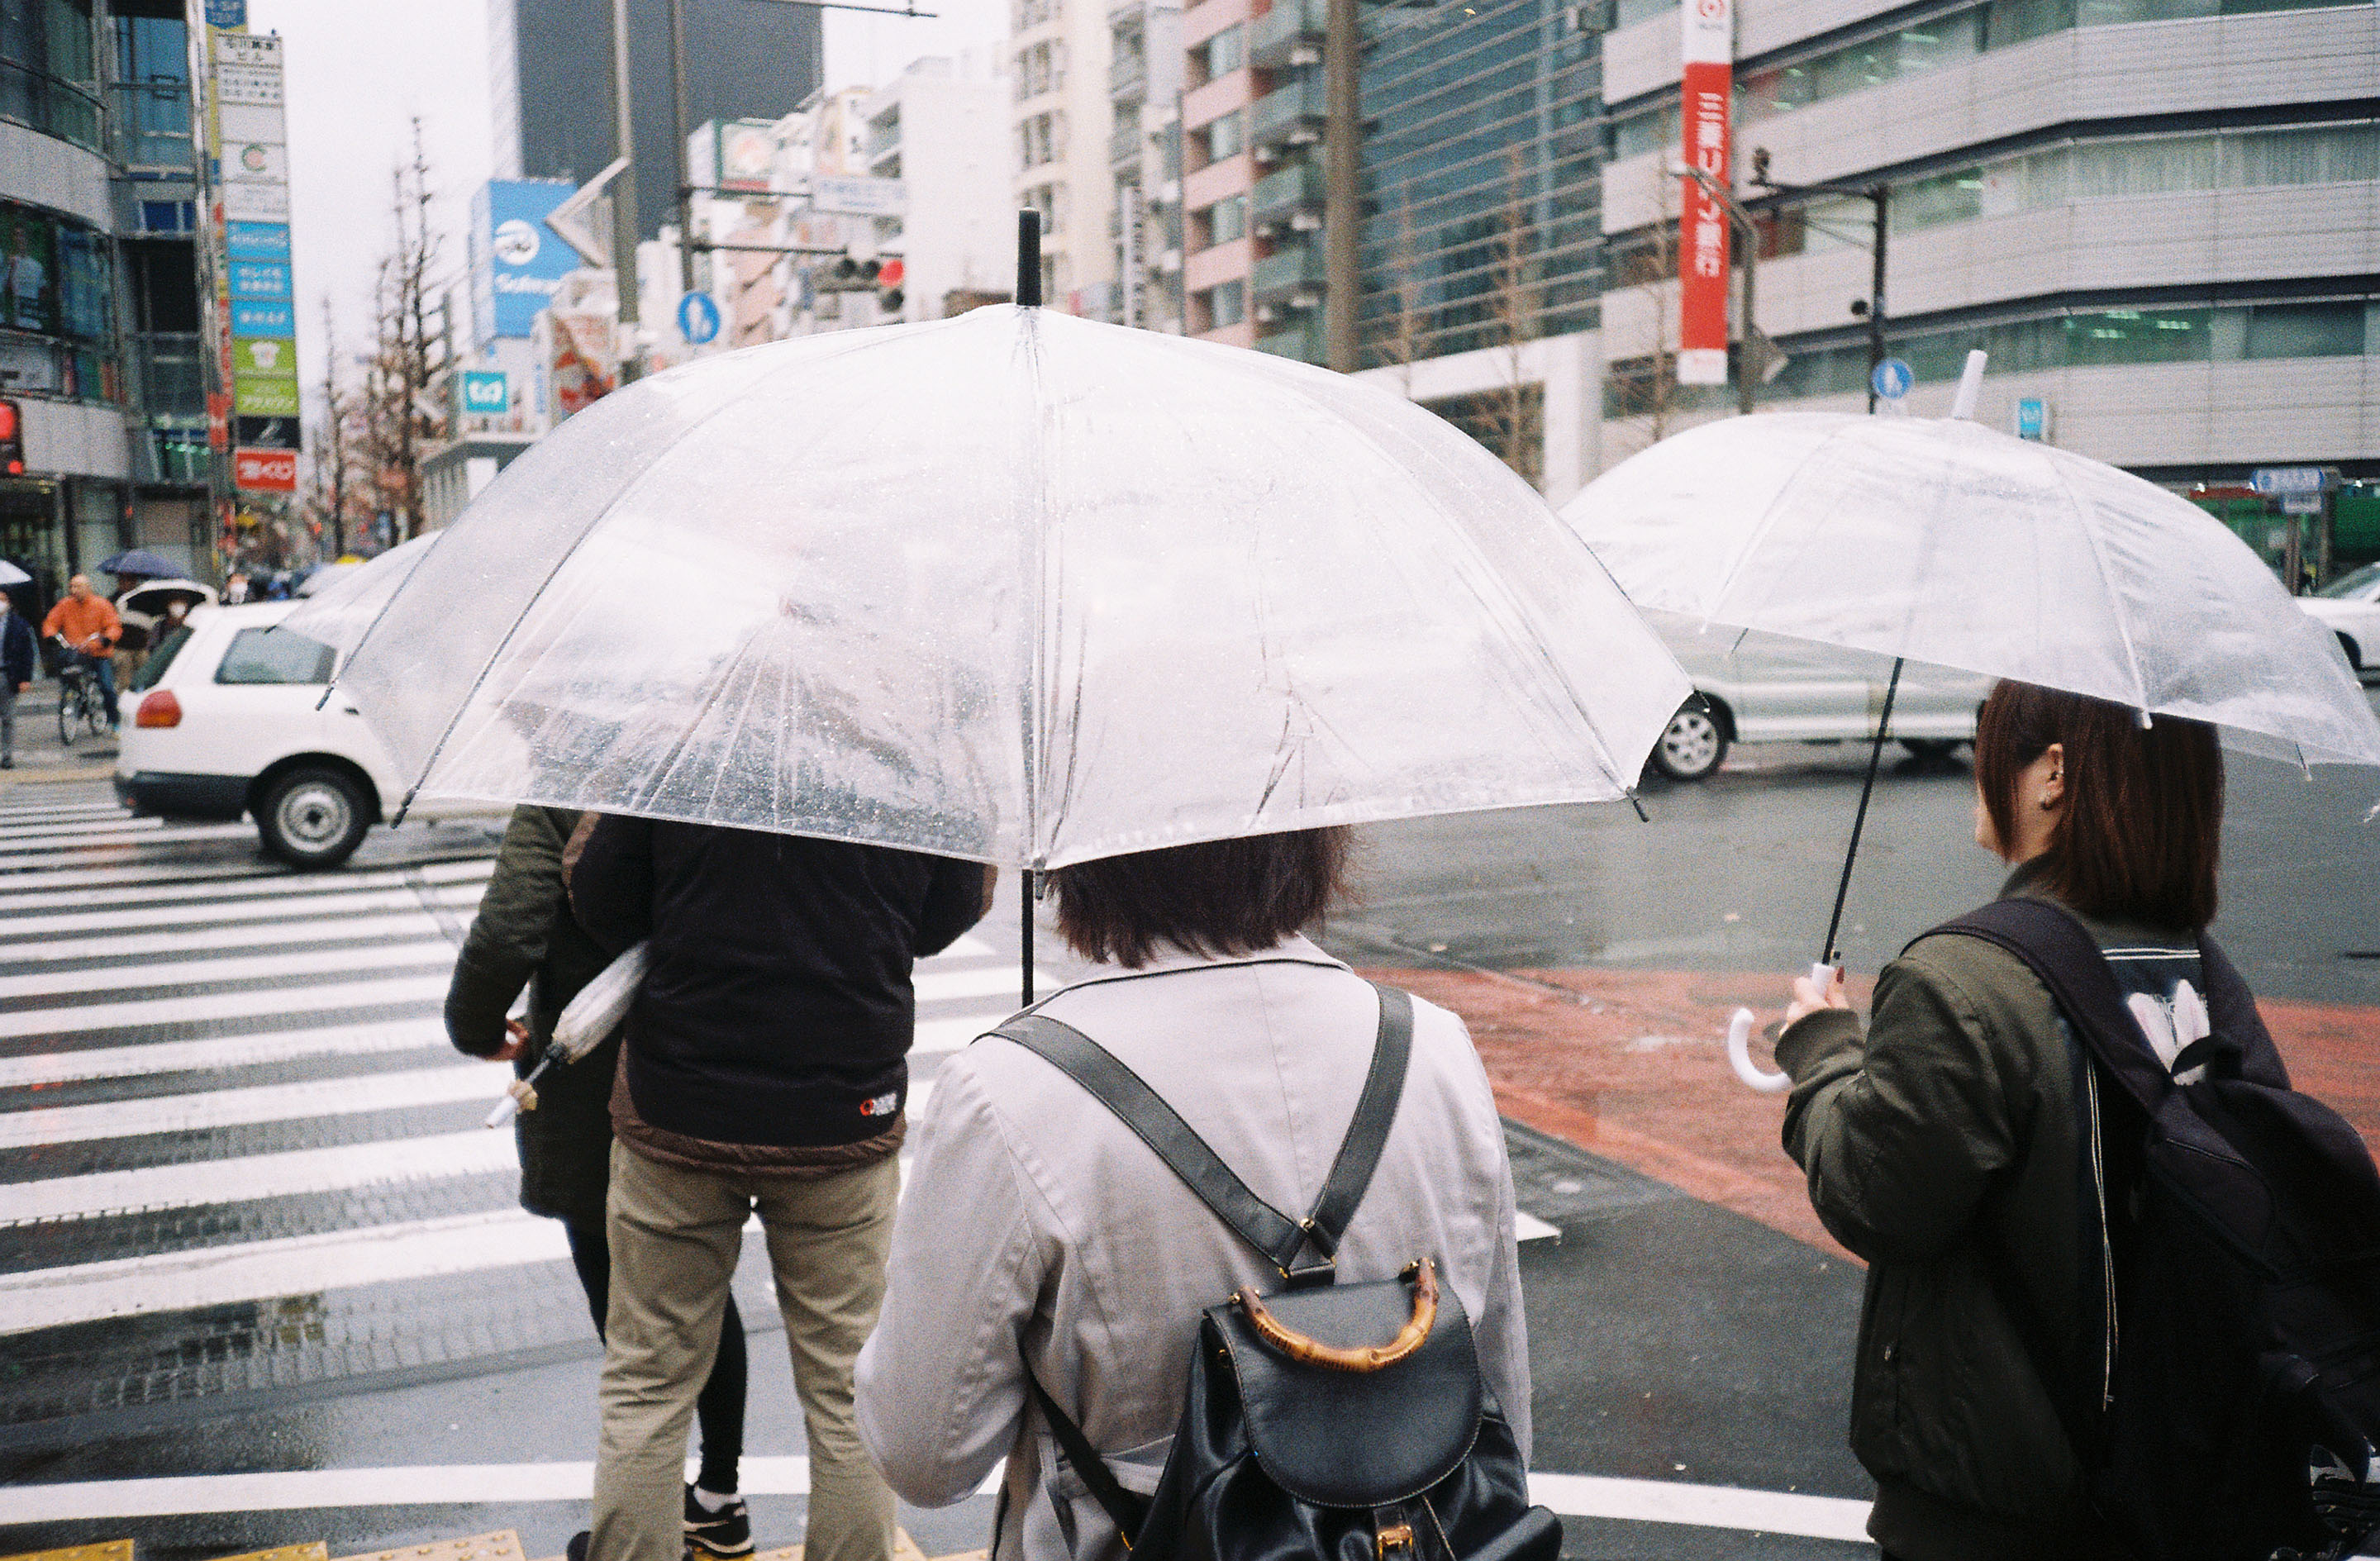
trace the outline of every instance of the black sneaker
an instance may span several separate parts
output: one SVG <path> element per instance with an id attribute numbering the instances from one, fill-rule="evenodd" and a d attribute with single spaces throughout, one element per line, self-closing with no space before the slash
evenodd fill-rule
<path id="1" fill-rule="evenodd" d="M 750 1555 L 754 1549 L 747 1507 L 740 1495 L 733 1498 L 725 1508 L 712 1513 L 697 1500 L 692 1484 L 686 1487 L 684 1508 L 684 1529 L 688 1555 L 696 1561 L 708 1557 L 737 1558 Z"/>

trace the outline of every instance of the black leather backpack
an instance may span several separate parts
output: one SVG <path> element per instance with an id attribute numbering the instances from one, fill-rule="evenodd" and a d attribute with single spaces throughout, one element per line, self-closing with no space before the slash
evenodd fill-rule
<path id="1" fill-rule="evenodd" d="M 1423 1253 L 1398 1280 L 1336 1286 L 1333 1255 L 1378 1165 L 1402 1092 L 1412 1041 L 1412 1000 L 1403 991 L 1379 986 L 1380 1021 L 1374 1056 L 1354 1115 L 1312 1214 L 1300 1222 L 1262 1203 L 1136 1074 L 1083 1034 L 1038 1013 L 1023 1014 L 993 1032 L 1025 1046 L 1075 1079 L 1144 1140 L 1209 1208 L 1281 1274 L 1286 1289 L 1267 1296 L 1246 1288 L 1204 1313 L 1179 1426 L 1154 1496 L 1143 1498 L 1122 1486 L 1073 1420 L 1032 1380 L 1034 1396 L 1065 1457 L 1142 1561 L 1556 1561 L 1561 1538 L 1558 1519 L 1528 1503 L 1525 1471 L 1511 1427 L 1482 1379 L 1470 1322 Z"/>
<path id="2" fill-rule="evenodd" d="M 2107 1531 L 2109 1554 L 2165 1561 L 2263 1561 L 2268 1556 L 2346 1555 L 2380 1525 L 2380 1175 L 2355 1129 L 2319 1102 L 2295 1092 L 2247 986 L 2216 946 L 2201 940 L 2211 1032 L 2176 1058 L 2173 1071 L 2204 1071 L 2192 1083 L 2180 1083 L 2150 1049 L 2095 940 L 2067 912 L 2039 900 L 2010 897 L 1937 928 L 1992 941 L 2024 961 L 2048 987 L 2081 1047 L 2079 1101 L 2097 1120 L 2085 1123 L 2083 1298 L 2073 1339 L 2035 1338 L 2023 1309 L 2012 1308 L 2083 1467 L 2085 1494 Z"/>

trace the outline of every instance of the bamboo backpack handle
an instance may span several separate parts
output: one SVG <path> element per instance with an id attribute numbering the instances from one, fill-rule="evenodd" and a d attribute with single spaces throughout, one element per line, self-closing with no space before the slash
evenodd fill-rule
<path id="1" fill-rule="evenodd" d="M 1260 1337 L 1293 1360 L 1337 1371 L 1363 1373 L 1378 1371 L 1404 1360 L 1423 1346 L 1434 1326 L 1439 1293 L 1433 1261 L 1425 1257 L 1409 1271 L 1415 1281 L 1414 1307 L 1410 1319 L 1389 1344 L 1354 1348 L 1328 1345 L 1285 1327 L 1269 1311 L 1255 1291 L 1244 1289 L 1234 1292 L 1231 1301 L 1240 1307 Z"/>

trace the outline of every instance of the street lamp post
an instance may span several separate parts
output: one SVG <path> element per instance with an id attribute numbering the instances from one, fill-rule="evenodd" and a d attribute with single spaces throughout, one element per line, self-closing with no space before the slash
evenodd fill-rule
<path id="1" fill-rule="evenodd" d="M 1865 320 L 1870 351 L 1869 413 L 1876 411 L 1877 400 L 1873 371 L 1885 358 L 1886 274 L 1888 231 L 1889 187 L 1881 182 L 1863 187 L 1828 184 L 1789 185 L 1777 182 L 1768 175 L 1770 155 L 1767 148 L 1755 149 L 1753 184 L 1774 197 L 1828 195 L 1866 200 L 1874 205 L 1870 297 L 1852 303 L 1852 313 Z"/>

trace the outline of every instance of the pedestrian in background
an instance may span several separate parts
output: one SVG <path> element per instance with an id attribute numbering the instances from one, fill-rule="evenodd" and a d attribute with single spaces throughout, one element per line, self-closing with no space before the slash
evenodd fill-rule
<path id="1" fill-rule="evenodd" d="M 466 1055 L 508 1062 L 524 1077 L 542 1059 L 560 1015 L 574 997 L 609 963 L 609 956 L 577 925 L 565 891 L 566 855 L 575 830 L 594 817 L 574 810 L 524 805 L 514 811 L 479 909 L 456 962 L 444 1010 L 449 1039 Z M 621 1045 L 616 1031 L 578 1061 L 551 1068 L 538 1083 L 536 1106 L 513 1119 L 521 1168 L 520 1202 L 529 1213 L 563 1222 L 573 1263 L 600 1338 L 606 1334 L 611 1262 L 605 1218 L 612 1132 L 609 1101 Z M 701 1445 L 700 1470 L 687 1492 L 682 1521 L 686 1543 L 699 1555 L 735 1558 L 752 1551 L 748 1512 L 738 1493 L 747 1390 L 747 1349 L 741 1316 L 730 1293 L 722 1310 L 717 1354 L 695 1402 Z M 506 1016 L 525 987 L 528 995 L 526 1024 Z"/>
<path id="2" fill-rule="evenodd" d="M 886 848 L 717 827 L 605 816 L 594 828 L 571 875 L 571 901 L 583 927 L 613 952 L 650 939 L 651 962 L 629 1018 L 612 1106 L 614 1134 L 608 1214 L 613 1271 L 592 1531 L 572 1542 L 573 1561 L 677 1561 L 679 1478 L 696 1386 L 707 1373 L 747 1220 L 757 1211 L 764 1230 L 807 1433 L 810 1473 L 805 1561 L 889 1561 L 893 1542 L 893 1497 L 858 1440 L 852 1411 L 854 1361 L 877 1316 L 896 1199 L 915 1014 L 912 963 L 948 946 L 988 911 L 992 875 L 978 865 Z"/>
<path id="3" fill-rule="evenodd" d="M 1202 1312 L 1242 1285 L 1270 1291 L 1282 1277 L 1216 1216 L 1186 1184 L 1082 1086 L 1017 1043 L 989 1037 L 953 1056 L 939 1072 L 894 1247 L 883 1316 L 859 1363 L 862 1433 L 896 1492 L 924 1507 L 962 1500 L 1005 1458 L 998 1561 L 1123 1561 L 1128 1543 L 1078 1475 L 1062 1464 L 1042 1414 L 1028 1412 L 1027 1370 L 1098 1449 L 1121 1485 L 1144 1496 L 1155 1489 L 1180 1417 Z M 1376 989 L 1301 935 L 1340 890 L 1348 832 L 1327 829 L 1198 844 L 1089 862 L 1052 872 L 1061 932 L 1074 950 L 1102 967 L 1036 1010 L 1087 1035 L 1143 1080 L 1261 1200 L 1284 1211 L 1312 1208 L 1356 1108 L 1381 1025 Z M 1474 1323 L 1480 1370 L 1525 1457 L 1530 1445 L 1530 1387 L 1511 1179 L 1500 1123 L 1484 1069 L 1458 1016 L 1415 998 L 1410 1062 L 1379 1163 L 1334 1256 L 1337 1283 L 1388 1279 L 1427 1255 Z"/>
<path id="4" fill-rule="evenodd" d="M 67 596 L 57 600 L 44 619 L 41 635 L 63 638 L 70 653 L 81 658 L 93 672 L 101 691 L 106 717 L 111 726 L 118 724 L 117 697 L 112 665 L 113 650 L 123 631 L 115 607 L 93 592 L 88 575 L 78 574 L 69 578 Z"/>
<path id="5" fill-rule="evenodd" d="M 2082 1495 L 2082 1467 L 2055 1407 L 2071 1381 L 2102 1382 L 2097 1280 L 2082 1267 L 2102 1212 L 2090 1206 L 2097 1115 L 2078 1098 L 2089 1071 L 2046 986 L 2020 957 L 1994 943 L 1952 930 L 1922 937 L 1880 973 L 1864 1036 L 1836 976 L 1827 991 L 1800 979 L 1776 1057 L 1795 1080 L 1783 1128 L 1785 1147 L 1805 1169 L 1814 1206 L 1828 1230 L 1869 1265 L 1852 1393 L 1851 1446 L 1879 1487 L 1868 1529 L 1888 1556 L 1912 1561 L 2049 1561 L 2109 1554 Z M 2001 894 L 2044 899 L 2074 914 L 2097 942 L 2166 1067 L 2206 1030 L 2200 936 L 2215 914 L 2224 768 L 2212 727 L 2162 714 L 2144 729 L 2133 710 L 2084 696 L 2003 681 L 1983 706 L 1975 743 L 1975 841 L 2013 867 Z M 2057 1358 L 2042 1363 L 2030 1340 L 2055 1342 Z"/>
<path id="6" fill-rule="evenodd" d="M 16 727 L 16 704 L 18 695 L 30 689 L 37 661 L 37 641 L 31 628 L 14 610 L 6 594 L 0 594 L 0 768 L 14 768 L 14 744 Z"/>
<path id="7" fill-rule="evenodd" d="M 242 572 L 235 571 L 226 577 L 221 599 L 225 605 L 245 604 L 249 599 L 249 583 L 247 575 Z"/>

